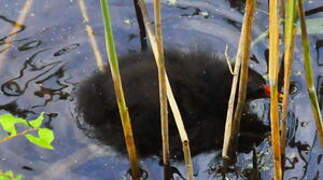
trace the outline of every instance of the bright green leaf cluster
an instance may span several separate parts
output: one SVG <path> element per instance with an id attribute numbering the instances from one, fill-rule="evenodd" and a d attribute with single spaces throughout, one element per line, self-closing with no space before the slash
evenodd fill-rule
<path id="1" fill-rule="evenodd" d="M 52 149 L 53 151 L 54 147 L 51 144 L 55 137 L 53 131 L 47 128 L 39 128 L 38 131 L 38 136 L 40 137 L 37 137 L 33 135 L 29 134 L 25 135 L 26 138 L 32 143 L 40 147 L 47 149 Z"/>
<path id="2" fill-rule="evenodd" d="M 14 173 L 11 171 L 2 172 L 0 169 L 0 180 L 23 180 L 23 176 L 19 174 L 20 175 L 14 176 Z"/>
<path id="3" fill-rule="evenodd" d="M 26 126 L 28 126 L 28 124 L 26 120 L 21 118 L 14 117 L 13 115 L 9 114 L 4 114 L 0 116 L 0 124 L 4 130 L 8 132 L 10 136 L 15 136 L 17 133 L 15 125 L 18 124 L 22 124 Z"/>
<path id="4" fill-rule="evenodd" d="M 21 118 L 16 117 L 10 114 L 6 114 L 0 115 L 0 124 L 5 131 L 8 132 L 10 138 L 11 137 L 20 136 L 24 136 L 32 143 L 40 147 L 47 149 L 54 149 L 54 148 L 51 143 L 52 143 L 55 138 L 54 133 L 51 129 L 45 128 L 41 128 L 42 123 L 45 118 L 44 117 L 44 113 L 41 113 L 39 117 L 33 120 L 29 121 L 26 120 Z M 32 134 L 28 133 L 17 133 L 16 124 L 20 124 L 28 128 L 25 130 L 36 131 L 38 132 L 38 137 Z"/>

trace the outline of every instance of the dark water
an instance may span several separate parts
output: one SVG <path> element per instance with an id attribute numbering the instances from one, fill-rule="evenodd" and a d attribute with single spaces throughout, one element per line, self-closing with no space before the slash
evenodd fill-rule
<path id="1" fill-rule="evenodd" d="M 3 0 L 0 9 L 0 83 L 1 87 L 0 102 L 1 113 L 9 112 L 18 116 L 33 119 L 41 112 L 47 112 L 46 126 L 55 130 L 56 138 L 54 143 L 55 151 L 51 151 L 38 148 L 28 142 L 23 138 L 17 138 L 0 146 L 0 169 L 9 170 L 22 174 L 28 179 L 127 179 L 128 161 L 109 147 L 99 145 L 93 140 L 88 138 L 76 125 L 75 102 L 72 93 L 78 83 L 96 69 L 93 53 L 87 38 L 83 21 L 77 1 L 72 0 L 42 1 L 35 1 L 22 28 L 15 34 L 9 34 L 15 22 L 24 3 L 16 0 Z M 188 50 L 202 48 L 223 54 L 226 43 L 229 47 L 229 53 L 232 57 L 237 49 L 242 18 L 241 7 L 223 1 L 181 1 L 174 5 L 163 3 L 163 17 L 164 37 L 166 46 L 176 46 Z M 296 50 L 293 78 L 296 82 L 297 90 L 292 97 L 290 106 L 287 157 L 285 179 L 321 179 L 323 171 L 323 152 L 317 137 L 306 90 L 303 74 L 301 47 L 297 45 Z M 110 1 L 117 49 L 119 54 L 127 54 L 140 50 L 139 33 L 136 22 L 134 10 L 130 1 L 118 0 Z M 215 152 L 198 155 L 193 159 L 196 179 L 221 179 L 221 175 L 215 173 L 216 166 L 219 161 Z M 311 35 L 311 48 L 317 90 L 323 95 L 323 29 L 321 33 Z M 261 179 L 271 179 L 272 174 L 271 155 L 270 146 L 266 140 L 255 149 L 258 156 L 257 169 L 261 173 Z M 104 38 L 98 1 L 91 0 L 86 2 L 90 18 L 90 25 L 94 28 L 100 51 L 104 54 Z M 237 166 L 233 172 L 226 175 L 229 179 L 244 179 L 253 166 L 253 152 L 246 154 L 239 154 Z M 255 38 L 266 30 L 268 21 L 267 10 L 267 1 L 259 1 L 256 16 L 253 34 Z M 148 179 L 163 179 L 163 169 L 159 164 L 159 158 L 153 157 L 140 161 L 141 165 L 148 173 Z M 252 53 L 260 63 L 252 63 L 254 69 L 266 74 L 265 51 L 267 47 L 266 42 L 260 42 L 253 48 Z M 266 100 L 255 101 L 254 110 L 268 123 Z M 322 1 L 307 1 L 305 5 L 306 11 L 323 6 Z M 315 10 L 308 14 L 308 18 L 323 18 L 323 11 Z M 185 168 L 181 162 L 174 162 L 173 165 L 181 174 L 185 175 Z M 9 44 L 4 44 L 2 40 L 9 36 L 13 36 L 13 41 Z M 151 9 L 151 2 L 147 5 Z M 180 178 L 179 174 L 174 176 Z M 130 24 L 125 22 L 130 20 Z"/>

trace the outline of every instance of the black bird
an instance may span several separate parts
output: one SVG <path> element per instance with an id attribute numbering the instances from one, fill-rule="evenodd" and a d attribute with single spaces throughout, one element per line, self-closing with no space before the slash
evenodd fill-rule
<path id="1" fill-rule="evenodd" d="M 188 134 L 190 141 L 191 152 L 193 156 L 202 152 L 218 149 L 222 147 L 227 104 L 229 98 L 231 86 L 232 76 L 224 59 L 204 52 L 199 51 L 187 53 L 175 50 L 169 50 L 165 52 L 166 70 Z M 140 156 L 144 157 L 161 154 L 161 136 L 157 69 L 152 52 L 144 52 L 120 57 L 120 68 L 127 105 L 129 109 L 137 149 Z M 101 142 L 111 146 L 116 150 L 122 153 L 126 152 L 122 127 L 120 119 L 110 72 L 107 68 L 107 73 L 97 72 L 85 80 L 81 82 L 76 92 L 77 100 L 77 111 L 82 115 L 81 126 L 82 128 Z M 248 144 L 261 142 L 269 128 L 263 124 L 258 120 L 256 115 L 246 113 L 242 118 L 240 130 L 241 134 L 256 134 L 251 138 L 241 138 L 252 142 Z M 265 81 L 260 74 L 250 68 L 248 86 L 247 101 L 266 97 Z M 176 126 L 170 112 L 169 125 L 170 151 L 173 156 L 180 157 L 182 152 L 182 146 Z M 250 151 L 251 149 L 241 149 L 239 151 Z"/>

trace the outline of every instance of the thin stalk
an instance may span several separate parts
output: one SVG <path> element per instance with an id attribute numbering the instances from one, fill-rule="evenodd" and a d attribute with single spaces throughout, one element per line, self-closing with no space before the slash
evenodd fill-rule
<path id="1" fill-rule="evenodd" d="M 296 17 L 296 0 L 288 0 L 285 7 L 285 30 L 284 37 L 285 35 L 284 42 L 285 46 L 284 61 L 284 85 L 283 90 L 284 94 L 282 103 L 281 130 L 281 152 L 283 157 L 285 153 L 286 141 L 286 137 L 287 129 L 286 125 L 288 109 L 288 100 L 290 85 L 290 78 L 292 70 L 293 58 L 294 53 L 294 49 L 296 30 L 296 23 L 295 25 Z"/>
<path id="2" fill-rule="evenodd" d="M 131 122 L 126 103 L 123 90 L 121 76 L 120 77 L 119 67 L 114 41 L 112 30 L 110 13 L 109 8 L 108 0 L 100 0 L 101 8 L 105 29 L 105 39 L 106 49 L 109 59 L 110 68 L 112 76 L 116 98 L 122 123 L 125 139 L 127 149 L 130 161 L 131 169 L 131 173 L 134 179 L 139 179 L 140 174 L 139 169 L 139 165 L 136 150 L 135 143 L 132 131 Z"/>
<path id="3" fill-rule="evenodd" d="M 313 115 L 316 122 L 317 129 L 319 138 L 320 140 L 321 146 L 323 146 L 323 123 L 322 116 L 319 105 L 317 95 L 315 89 L 313 80 L 314 78 L 314 74 L 313 72 L 311 59 L 310 48 L 307 30 L 306 25 L 304 8 L 303 7 L 303 2 L 302 0 L 298 0 L 298 12 L 300 17 L 301 27 L 302 46 L 303 46 L 304 61 L 305 77 L 307 85 L 307 89 L 309 94 Z"/>
<path id="4" fill-rule="evenodd" d="M 248 75 L 250 50 L 252 27 L 255 8 L 255 0 L 247 0 L 245 9 L 245 13 L 240 38 L 239 46 L 237 54 L 233 80 L 232 84 L 232 88 L 229 101 L 227 115 L 225 130 L 223 147 L 222 156 L 231 163 L 235 162 L 235 152 L 237 141 L 237 136 L 239 131 L 240 123 L 240 119 L 242 111 L 246 97 L 246 92 L 248 79 Z M 239 72 L 240 72 L 239 87 L 239 91 L 236 108 L 234 107 L 235 97 L 237 86 Z M 240 68 L 240 62 L 241 64 L 241 71 Z"/>
<path id="5" fill-rule="evenodd" d="M 274 180 L 282 180 L 281 155 L 281 151 L 279 125 L 278 89 L 278 83 L 279 61 L 279 11 L 278 0 L 271 0 L 269 3 L 269 81 L 271 89 L 270 95 L 271 99 L 270 106 L 271 130 L 271 136 L 272 140 L 271 140 L 273 152 L 274 174 Z"/>
<path id="6" fill-rule="evenodd" d="M 156 38 L 155 38 L 157 46 L 158 54 L 156 57 L 157 61 L 158 76 L 159 84 L 160 107 L 161 127 L 163 153 L 163 161 L 164 165 L 168 165 L 169 163 L 169 142 L 168 117 L 167 100 L 166 79 L 166 75 L 165 62 L 163 46 L 162 30 L 161 25 L 161 13 L 160 0 L 154 0 L 154 8 L 155 26 L 155 30 Z"/>
<path id="7" fill-rule="evenodd" d="M 193 166 L 191 156 L 190 148 L 189 144 L 189 140 L 186 132 L 185 129 L 181 115 L 176 102 L 167 76 L 166 75 L 167 85 L 167 90 L 168 100 L 174 117 L 176 125 L 180 135 L 183 147 L 182 146 L 183 149 L 184 159 L 187 170 L 187 172 L 188 180 L 193 180 Z"/>
<path id="8" fill-rule="evenodd" d="M 30 128 L 25 130 L 21 132 L 20 132 L 13 136 L 8 136 L 2 139 L 0 139 L 0 143 L 3 143 L 10 140 L 20 136 L 24 136 L 29 133 L 35 131 L 36 131 L 40 128 Z"/>
<path id="9" fill-rule="evenodd" d="M 191 156 L 188 137 L 183 123 L 179 109 L 175 99 L 166 73 L 166 79 L 167 97 L 174 117 L 176 125 L 178 129 L 181 139 L 183 147 L 184 159 L 187 170 L 187 176 L 189 180 L 193 180 L 193 169 Z M 143 16 L 144 22 L 148 36 L 149 39 L 152 47 L 153 53 L 155 57 L 156 63 L 157 65 L 157 59 L 156 57 L 158 53 L 157 46 L 153 30 L 153 27 L 152 27 L 148 17 L 147 9 L 143 0 L 139 0 L 138 3 L 141 9 Z"/>
<path id="10" fill-rule="evenodd" d="M 96 63 L 100 71 L 102 72 L 106 71 L 106 68 L 104 66 L 103 59 L 100 52 L 96 39 L 94 35 L 94 31 L 92 27 L 89 24 L 90 20 L 88 14 L 84 1 L 85 0 L 79 0 L 78 2 L 81 13 L 83 18 L 83 22 L 86 23 L 86 29 L 85 27 L 88 37 L 88 39 L 95 57 L 96 61 Z"/>

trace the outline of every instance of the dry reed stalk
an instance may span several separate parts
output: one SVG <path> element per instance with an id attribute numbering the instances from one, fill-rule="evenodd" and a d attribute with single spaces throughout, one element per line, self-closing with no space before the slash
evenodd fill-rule
<path id="1" fill-rule="evenodd" d="M 139 179 L 140 175 L 139 166 L 136 150 L 135 143 L 132 130 L 130 118 L 124 95 L 121 78 L 120 74 L 118 61 L 113 37 L 109 7 L 108 0 L 100 0 L 101 10 L 104 24 L 105 28 L 105 39 L 106 49 L 108 56 L 113 83 L 120 115 L 124 133 L 127 150 L 130 161 L 132 178 Z"/>
<path id="2" fill-rule="evenodd" d="M 232 84 L 232 88 L 230 94 L 230 98 L 228 103 L 228 107 L 224 138 L 222 157 L 230 164 L 234 162 L 235 156 L 234 158 L 237 137 L 239 130 L 240 123 L 240 119 L 246 96 L 247 83 L 248 79 L 249 57 L 249 53 L 251 41 L 252 34 L 252 27 L 255 8 L 255 0 L 247 0 L 245 9 L 245 13 L 241 32 L 239 46 L 236 58 L 236 63 L 234 71 L 234 75 Z M 238 82 L 239 78 L 239 91 L 237 103 L 236 108 L 234 107 L 235 101 L 235 96 L 237 88 Z M 240 74 L 240 80 L 238 75 L 238 74 Z M 239 69 L 241 65 L 241 70 Z"/>
<path id="3" fill-rule="evenodd" d="M 307 89 L 309 94 L 311 106 L 313 114 L 315 120 L 319 138 L 321 146 L 323 146 L 323 121 L 322 116 L 319 105 L 318 100 L 315 89 L 313 80 L 314 78 L 314 72 L 313 72 L 311 59 L 310 48 L 305 18 L 305 12 L 303 6 L 303 2 L 302 0 L 298 0 L 298 13 L 300 18 L 302 43 L 303 48 L 304 60 L 305 77 L 307 85 Z"/>
<path id="4" fill-rule="evenodd" d="M 279 128 L 280 127 L 279 120 L 279 114 L 278 91 L 278 82 L 279 60 L 279 7 L 278 0 L 271 0 L 269 3 L 269 81 L 271 90 L 270 95 L 271 99 L 270 106 L 271 130 L 271 140 L 273 152 L 274 174 L 274 180 L 281 180 L 282 178 L 281 147 L 280 140 L 281 142 Z"/>
<path id="5" fill-rule="evenodd" d="M 290 78 L 292 70 L 293 59 L 294 51 L 295 39 L 296 31 L 296 27 L 295 23 L 296 19 L 296 0 L 287 0 L 287 2 L 285 8 L 285 29 L 284 38 L 285 36 L 284 42 L 285 46 L 284 61 L 284 85 L 283 90 L 284 94 L 282 104 L 281 126 L 281 153 L 283 157 L 285 153 L 286 141 L 286 137 L 287 129 L 286 125 L 288 109 L 288 100 L 290 85 Z"/>
<path id="6" fill-rule="evenodd" d="M 83 18 L 83 22 L 86 23 L 86 27 L 85 27 L 88 37 L 88 39 L 95 57 L 96 61 L 96 63 L 98 67 L 101 72 L 105 72 L 106 70 L 104 66 L 103 60 L 99 49 L 98 46 L 98 44 L 94 35 L 94 31 L 92 27 L 89 24 L 90 21 L 84 0 L 79 0 L 78 2 L 81 13 Z"/>
<path id="7" fill-rule="evenodd" d="M 163 41 L 161 23 L 161 13 L 160 0 L 154 0 L 154 6 L 155 28 L 155 37 L 157 48 L 157 52 L 159 52 L 155 55 L 157 62 L 158 75 L 159 87 L 160 106 L 161 128 L 162 139 L 163 155 L 163 161 L 164 165 L 168 165 L 170 156 L 169 153 L 169 146 L 168 113 L 167 95 L 166 84 L 166 76 L 165 61 L 163 45 Z"/>
<path id="8" fill-rule="evenodd" d="M 16 32 L 17 28 L 20 28 L 24 26 L 23 23 L 25 22 L 27 15 L 29 12 L 33 4 L 34 0 L 26 0 L 24 5 L 22 9 L 19 12 L 20 14 L 15 22 L 16 22 L 16 25 L 13 27 L 9 33 L 10 34 L 8 35 L 13 34 Z M 6 48 L 0 55 L 0 67 L 1 67 L 3 62 L 5 58 L 9 48 Z M 14 36 L 8 36 L 8 37 L 5 41 L 5 42 L 10 43 Z"/>
<path id="9" fill-rule="evenodd" d="M 193 168 L 190 150 L 189 141 L 183 122 L 181 115 L 176 102 L 171 88 L 169 82 L 168 78 L 166 75 L 167 86 L 167 90 L 168 100 L 174 117 L 176 125 L 180 135 L 183 147 L 183 151 L 185 164 L 187 169 L 187 175 L 189 180 L 193 180 Z"/>
<path id="10" fill-rule="evenodd" d="M 166 79 L 167 97 L 177 126 L 181 139 L 183 147 L 184 157 L 185 163 L 187 170 L 187 175 L 189 180 L 193 180 L 193 169 L 191 156 L 190 152 L 189 143 L 188 137 L 182 120 L 181 115 L 179 110 L 175 99 L 166 73 Z M 148 17 L 147 9 L 143 0 L 138 0 L 139 7 L 141 8 L 141 13 L 142 11 L 145 26 L 152 48 L 154 56 L 158 53 L 156 42 L 153 30 L 153 27 L 152 27 Z M 155 57 L 156 62 L 157 58 Z M 157 62 L 155 63 L 158 64 Z"/>

